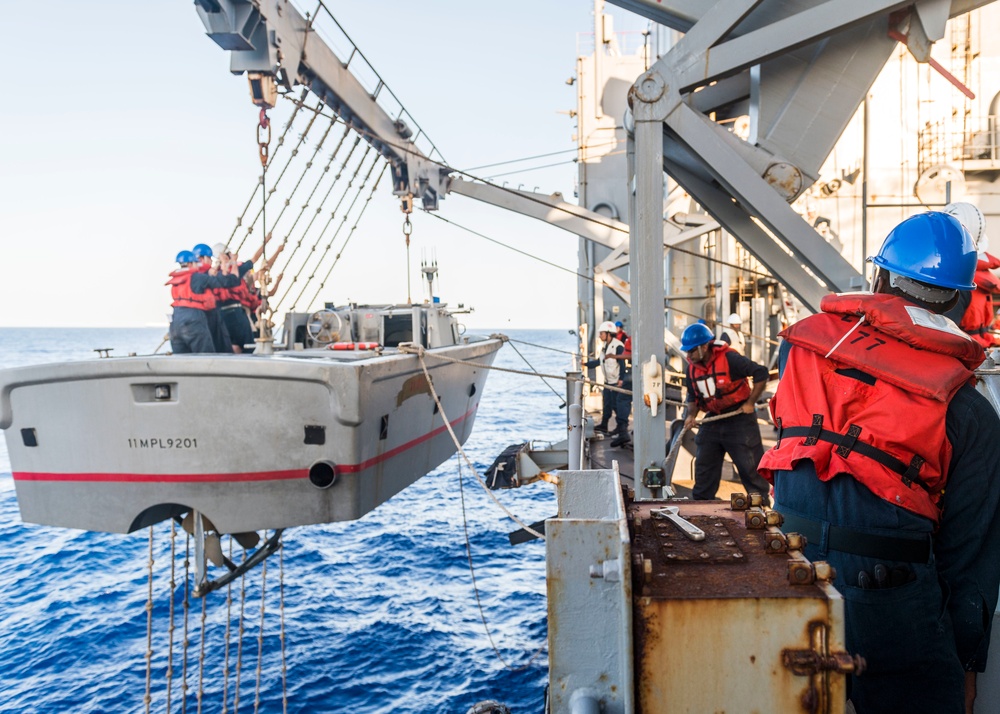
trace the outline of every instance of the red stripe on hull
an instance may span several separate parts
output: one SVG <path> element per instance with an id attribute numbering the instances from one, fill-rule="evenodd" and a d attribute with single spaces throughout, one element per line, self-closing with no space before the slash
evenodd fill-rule
<path id="1" fill-rule="evenodd" d="M 75 482 L 183 483 L 203 483 L 284 480 L 308 478 L 308 469 L 291 470 L 237 473 L 193 474 L 146 474 L 124 473 L 55 473 L 33 472 L 12 472 L 14 481 Z M 430 432 L 379 455 L 357 464 L 337 464 L 337 473 L 358 473 L 411 449 L 446 431 L 447 427 L 443 425 Z M 450 423 L 455 426 L 470 416 L 477 409 L 478 403 L 463 415 Z"/>

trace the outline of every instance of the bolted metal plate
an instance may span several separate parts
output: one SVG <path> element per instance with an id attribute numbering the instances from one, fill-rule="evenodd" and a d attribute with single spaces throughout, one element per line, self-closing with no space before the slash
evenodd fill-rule
<path id="1" fill-rule="evenodd" d="M 718 565 L 740 562 L 745 556 L 738 543 L 730 525 L 737 523 L 732 519 L 695 515 L 685 519 L 706 533 L 704 541 L 694 541 L 685 536 L 681 530 L 669 520 L 656 517 L 643 521 L 642 528 L 646 533 L 637 534 L 637 538 L 653 538 L 659 547 L 659 551 L 663 563 L 668 566 L 672 563 L 688 562 Z"/>
<path id="2" fill-rule="evenodd" d="M 815 586 L 791 586 L 788 581 L 789 554 L 782 552 L 767 552 L 767 530 L 748 530 L 744 522 L 746 512 L 732 511 L 727 501 L 631 501 L 627 507 L 632 544 L 634 592 L 642 598 L 664 599 L 789 598 L 817 597 Z M 705 532 L 705 541 L 689 540 L 674 523 L 667 519 L 652 515 L 652 511 L 668 505 L 679 506 L 679 515 Z"/>

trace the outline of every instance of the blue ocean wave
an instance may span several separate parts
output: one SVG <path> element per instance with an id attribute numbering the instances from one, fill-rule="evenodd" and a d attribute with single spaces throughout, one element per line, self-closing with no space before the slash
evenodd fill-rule
<path id="1" fill-rule="evenodd" d="M 474 702 L 493 698 L 507 703 L 516 714 L 541 712 L 547 673 L 544 545 L 537 541 L 511 548 L 506 534 L 519 528 L 494 505 L 463 464 L 465 512 L 461 504 L 457 457 L 356 522 L 313 526 L 285 531 L 283 552 L 267 561 L 266 581 L 261 568 L 206 598 L 203 623 L 201 600 L 188 597 L 187 696 L 182 695 L 185 536 L 176 535 L 171 590 L 170 525 L 153 528 L 153 637 L 147 646 L 149 530 L 127 535 L 88 533 L 21 523 L 5 445 L 0 445 L 0 582 L 5 597 L 0 616 L 0 712 L 142 712 L 146 683 L 146 655 L 151 652 L 151 711 L 166 712 L 171 600 L 174 610 L 171 711 L 195 711 L 200 688 L 204 711 L 232 710 L 239 675 L 239 711 L 253 711 L 260 653 L 260 712 L 282 712 L 282 671 L 279 569 L 283 569 L 286 682 L 290 712 L 349 712 L 360 714 L 435 712 L 463 714 Z M 480 473 L 506 445 L 530 440 L 555 441 L 565 437 L 565 414 L 556 395 L 538 379 L 493 371 L 489 377 L 473 433 L 465 447 Z M 4 349 L 0 367 L 94 357 L 93 348 L 113 346 L 116 354 L 150 353 L 162 339 L 163 328 L 68 331 L 0 328 Z M 543 483 L 497 494 L 501 502 L 528 524 L 555 514 L 552 488 Z M 540 372 L 560 374 L 568 367 L 568 355 L 518 344 L 518 348 Z M 572 351 L 575 338 L 563 331 L 512 331 L 514 338 Z M 478 609 L 469 571 L 463 520 L 467 525 L 483 617 Z M 520 357 L 507 347 L 497 356 L 497 366 L 526 369 Z M 513 670 L 504 666 L 483 630 L 484 615 L 499 655 Z M 263 647 L 258 649 L 263 587 Z M 240 601 L 244 602 L 243 637 L 239 638 Z"/>

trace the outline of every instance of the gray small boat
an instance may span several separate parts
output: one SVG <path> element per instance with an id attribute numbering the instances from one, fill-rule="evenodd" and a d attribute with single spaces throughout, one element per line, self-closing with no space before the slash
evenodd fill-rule
<path id="1" fill-rule="evenodd" d="M 21 515 L 26 522 L 124 534 L 191 511 L 203 514 L 220 534 L 358 519 L 454 455 L 457 447 L 443 420 L 445 414 L 461 443 L 470 436 L 489 367 L 503 339 L 462 337 L 456 317 L 441 303 L 419 305 L 352 306 L 286 315 L 284 345 L 271 354 L 135 356 L 23 367 L 0 371 L 0 426 L 5 433 Z M 438 408 L 421 365 L 422 359 L 442 404 Z"/>

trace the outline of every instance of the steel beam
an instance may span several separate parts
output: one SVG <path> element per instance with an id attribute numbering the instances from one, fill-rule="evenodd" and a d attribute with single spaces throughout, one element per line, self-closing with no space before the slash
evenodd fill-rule
<path id="1" fill-rule="evenodd" d="M 648 72 L 640 77 L 630 92 L 634 122 L 635 166 L 635 189 L 634 214 L 630 216 L 631 233 L 629 251 L 633 259 L 632 277 L 635 283 L 632 306 L 633 326 L 633 399 L 634 479 L 637 498 L 650 498 L 654 495 L 644 484 L 644 473 L 651 468 L 662 468 L 666 452 L 665 408 L 654 401 L 652 409 L 644 404 L 643 394 L 646 387 L 643 374 L 649 364 L 658 365 L 661 373 L 665 363 L 664 341 L 665 323 L 664 263 L 662 254 L 664 181 L 662 144 L 663 138 L 663 121 L 670 106 L 671 96 L 663 79 L 657 74 Z"/>

